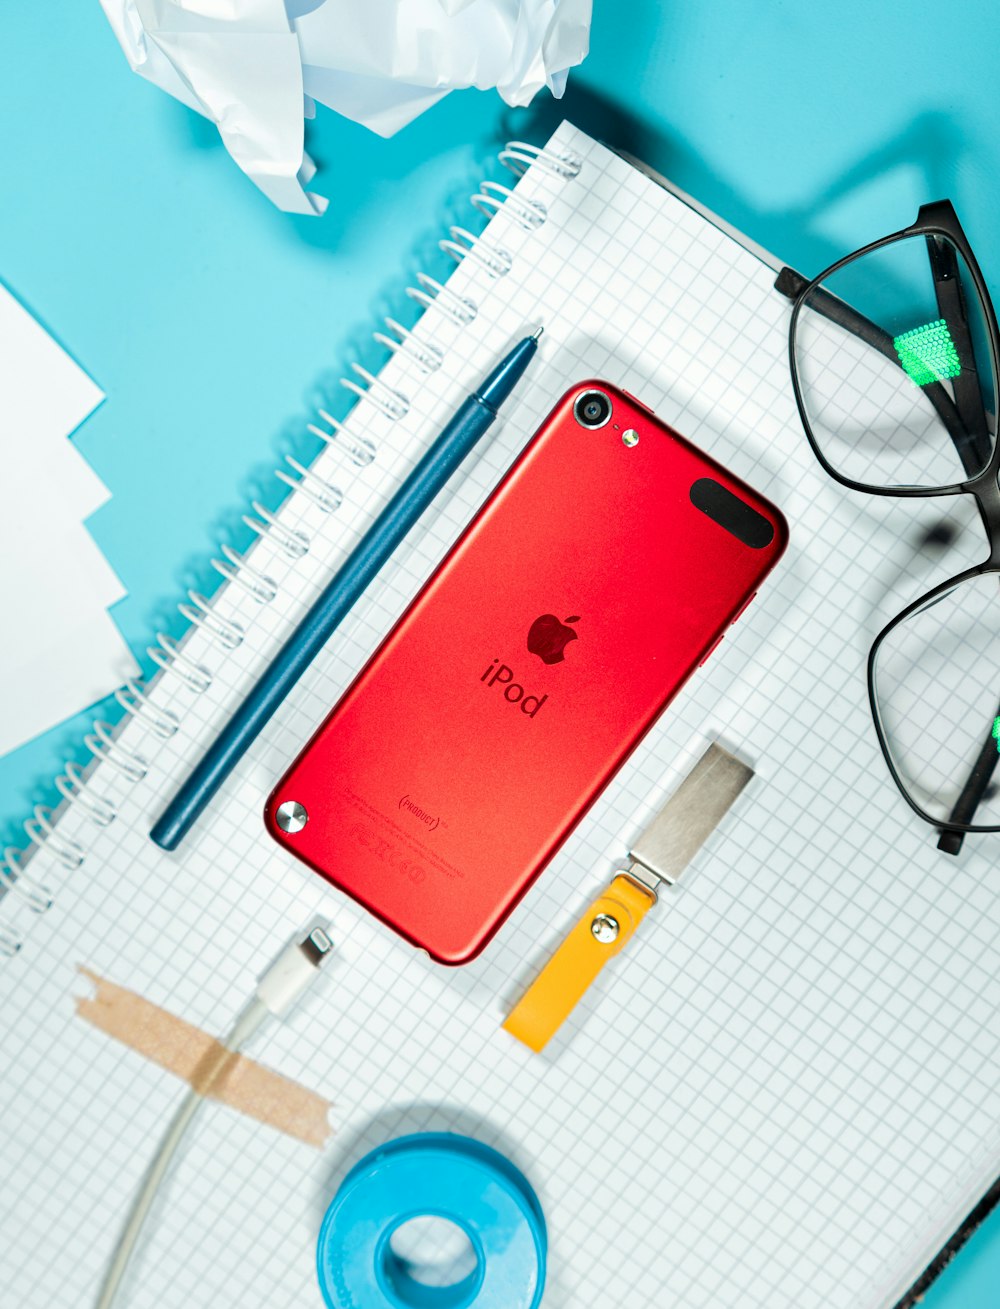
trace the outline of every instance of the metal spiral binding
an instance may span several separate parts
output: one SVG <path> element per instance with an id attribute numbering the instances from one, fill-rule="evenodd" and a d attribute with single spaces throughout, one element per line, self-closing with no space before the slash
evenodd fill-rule
<path id="1" fill-rule="evenodd" d="M 547 209 L 543 203 L 518 196 L 509 188 L 499 183 L 488 181 L 482 183 L 478 192 L 470 198 L 470 203 L 479 210 L 488 221 L 502 208 L 511 215 L 520 226 L 529 232 L 535 230 L 544 224 L 547 218 Z"/>
<path id="2" fill-rule="evenodd" d="M 404 327 L 392 318 L 387 317 L 383 320 L 391 336 L 380 331 L 373 334 L 375 340 L 395 353 L 402 350 L 411 357 L 427 372 L 435 371 L 442 366 L 445 357 L 443 351 L 437 346 L 416 336 L 414 332 Z"/>
<path id="3" fill-rule="evenodd" d="M 105 797 L 95 795 L 90 792 L 82 770 L 74 761 L 65 764 L 64 773 L 55 779 L 55 785 L 66 804 L 80 809 L 92 822 L 101 827 L 108 826 L 117 817 L 117 807 Z"/>
<path id="4" fill-rule="evenodd" d="M 0 923 L 0 956 L 12 958 L 22 949 L 23 940 L 22 935 L 8 924 Z"/>
<path id="5" fill-rule="evenodd" d="M 115 697 L 126 712 L 147 723 L 156 736 L 164 740 L 168 739 L 176 733 L 180 726 L 180 720 L 176 714 L 153 703 L 146 694 L 142 684 L 135 681 L 129 681 L 115 692 Z"/>
<path id="6" fill-rule="evenodd" d="M 261 537 L 269 536 L 290 559 L 296 561 L 308 553 L 311 542 L 309 536 L 301 530 L 292 529 L 281 523 L 278 518 L 255 500 L 251 505 L 257 517 L 243 514 L 243 522 Z"/>
<path id="7" fill-rule="evenodd" d="M 189 623 L 207 632 L 219 646 L 228 651 L 236 650 L 244 638 L 244 628 L 234 620 L 222 617 L 205 597 L 190 589 L 188 595 L 191 604 L 183 602 L 178 605 L 179 612 Z"/>
<path id="8" fill-rule="evenodd" d="M 471 258 L 493 277 L 501 277 L 509 272 L 513 264 L 513 256 L 504 248 L 487 243 L 460 227 L 454 226 L 449 229 L 449 238 L 439 241 L 439 247 L 458 262 Z"/>
<path id="9" fill-rule="evenodd" d="M 157 633 L 156 637 L 157 645 L 147 647 L 147 655 L 164 671 L 168 670 L 180 677 L 191 690 L 198 694 L 206 692 L 212 685 L 212 674 L 202 665 L 197 663 L 184 653 L 173 639 L 163 633 Z"/>
<path id="10" fill-rule="evenodd" d="M 487 221 L 502 211 L 525 231 L 534 232 L 548 220 L 546 206 L 497 182 L 484 181 L 470 203 Z M 474 300 L 419 270 L 405 294 L 423 310 L 434 310 L 453 327 L 464 328 L 475 320 L 480 308 Z M 64 807 L 77 810 L 98 827 L 107 827 L 117 817 L 117 806 L 108 796 L 94 793 L 87 771 L 71 761 L 54 781 Z M 429 335 L 424 321 L 410 329 L 391 318 L 384 318 L 385 330 L 372 333 L 378 345 L 412 360 L 426 374 L 441 368 L 446 353 Z M 492 279 L 502 278 L 513 266 L 511 252 L 455 225 L 438 245 L 458 263 L 465 261 Z M 111 724 L 98 719 L 83 743 L 99 764 L 106 764 L 130 784 L 145 779 L 150 763 L 136 751 L 123 746 Z M 221 615 L 211 601 L 192 589 L 177 608 L 191 628 L 202 630 L 226 653 L 240 647 L 246 632 L 240 621 Z M 336 512 L 343 500 L 342 490 L 289 454 L 274 474 L 295 495 L 326 514 Z M 142 723 L 159 740 L 176 735 L 182 722 L 176 713 L 153 702 L 144 683 L 129 681 L 114 694 L 126 717 Z M 361 469 L 376 459 L 377 447 L 368 436 L 351 430 L 350 417 L 342 421 L 318 408 L 318 422 L 308 424 L 308 431 Z M 349 376 L 339 379 L 344 388 L 392 422 L 405 418 L 411 399 L 355 362 Z M 312 541 L 307 531 L 289 526 L 255 500 L 242 522 L 294 564 L 308 553 Z M 579 173 L 583 162 L 569 152 L 562 153 L 514 141 L 498 154 L 500 163 L 520 177 L 534 164 L 556 179 L 571 179 Z M 190 691 L 201 695 L 212 685 L 212 673 L 161 632 L 147 652 L 164 677 L 177 677 Z M 264 606 L 278 596 L 278 584 L 226 544 L 211 565 L 223 578 Z M 39 806 L 24 827 L 36 851 L 47 848 L 66 869 L 77 868 L 87 855 L 83 845 L 59 830 L 50 811 Z M 0 905 L 7 895 L 19 897 L 36 913 L 43 913 L 52 902 L 49 890 L 21 868 L 21 852 L 8 848 L 0 859 Z M 15 924 L 0 919 L 0 957 L 17 955 L 25 936 Z"/>
<path id="11" fill-rule="evenodd" d="M 340 384 L 362 400 L 371 401 L 387 418 L 398 421 L 405 417 L 409 409 L 409 399 L 388 385 L 380 378 L 357 363 L 351 363 L 351 369 L 360 378 L 361 382 L 351 378 L 340 378 Z"/>
<path id="12" fill-rule="evenodd" d="M 571 152 L 557 152 L 522 142 L 516 141 L 508 143 L 498 157 L 500 162 L 519 177 L 524 175 L 532 165 L 537 165 L 554 176 L 569 180 L 576 177 L 582 168 L 582 160 Z"/>
<path id="13" fill-rule="evenodd" d="M 223 560 L 215 559 L 211 561 L 211 566 L 226 580 L 244 589 L 260 604 L 266 604 L 272 602 L 278 594 L 278 587 L 274 580 L 253 567 L 236 551 L 226 543 L 221 548 Z"/>
<path id="14" fill-rule="evenodd" d="M 329 432 L 315 424 L 307 424 L 307 430 L 329 445 L 336 445 L 338 449 L 343 451 L 359 467 L 366 466 L 374 460 L 376 452 L 375 444 L 367 437 L 353 435 L 347 431 L 345 425 L 322 409 L 318 409 L 318 415 L 329 428 Z"/>
<path id="15" fill-rule="evenodd" d="M 335 512 L 342 502 L 343 496 L 341 490 L 324 479 L 290 455 L 285 455 L 285 461 L 299 477 L 293 477 L 283 469 L 277 469 L 274 475 L 294 492 L 306 496 L 314 505 L 325 513 Z"/>
<path id="16" fill-rule="evenodd" d="M 47 887 L 26 875 L 20 864 L 21 852 L 11 847 L 6 847 L 0 860 L 0 886 L 23 899 L 34 913 L 44 913 L 53 903 L 52 893 Z"/>
<path id="17" fill-rule="evenodd" d="M 33 811 L 33 816 L 22 825 L 31 842 L 52 852 L 57 859 L 69 870 L 73 870 L 82 864 L 85 856 L 85 850 L 79 843 L 56 829 L 51 820 L 51 811 L 38 804 Z"/>
<path id="18" fill-rule="evenodd" d="M 141 781 L 147 774 L 149 765 L 145 758 L 125 748 L 116 740 L 112 726 L 103 720 L 97 720 L 94 724 L 94 730 L 84 738 L 84 744 L 99 761 L 111 766 L 130 782 L 135 783 Z"/>
<path id="19" fill-rule="evenodd" d="M 418 287 L 406 287 L 406 294 L 426 309 L 436 306 L 457 326 L 467 326 L 477 317 L 478 306 L 470 299 L 461 296 L 423 272 L 418 272 L 417 277 Z"/>

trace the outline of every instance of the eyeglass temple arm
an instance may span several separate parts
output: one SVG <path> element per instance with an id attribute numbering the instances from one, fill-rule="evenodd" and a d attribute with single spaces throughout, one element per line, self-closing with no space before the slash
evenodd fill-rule
<path id="1" fill-rule="evenodd" d="M 977 369 L 967 310 L 956 253 L 952 245 L 928 234 L 926 241 L 939 313 L 947 324 L 959 358 L 960 372 L 951 379 L 956 408 L 974 451 L 976 473 L 983 468 L 991 453 L 991 440 L 984 400 Z"/>
<path id="2" fill-rule="evenodd" d="M 902 367 L 891 336 L 865 316 L 852 308 L 847 303 L 821 287 L 815 287 L 810 297 L 810 307 L 827 319 L 842 327 L 877 350 L 897 366 Z M 936 411 L 951 437 L 966 473 L 971 477 L 981 470 L 982 463 L 973 446 L 974 439 L 966 428 L 954 403 L 941 383 L 933 382 L 921 388 Z M 780 271 L 774 284 L 776 289 L 793 303 L 810 283 L 808 279 L 786 265 Z"/>
<path id="3" fill-rule="evenodd" d="M 926 241 L 939 313 L 948 325 L 959 358 L 960 372 L 952 380 L 956 407 L 967 431 L 978 469 L 982 468 L 989 457 L 991 443 L 987 416 L 977 370 L 966 305 L 955 252 L 951 245 L 928 234 Z M 998 742 L 991 732 L 983 745 L 949 817 L 951 822 L 970 823 L 987 792 L 1000 757 L 997 748 Z M 961 851 L 965 835 L 960 831 L 941 830 L 936 848 L 955 856 Z"/>
<path id="4" fill-rule="evenodd" d="M 810 307 L 865 341 L 894 362 L 899 363 L 893 344 L 892 337 L 880 327 L 840 298 L 821 286 L 816 286 L 810 297 Z M 810 280 L 789 266 L 784 266 L 777 275 L 774 285 L 776 289 L 789 300 L 795 301 L 810 284 Z"/>
<path id="5" fill-rule="evenodd" d="M 969 823 L 986 794 L 999 760 L 998 742 L 990 733 L 981 749 L 967 781 L 949 815 L 949 822 Z M 954 855 L 958 854 L 963 844 L 964 832 L 942 830 L 937 845 L 938 850 Z"/>

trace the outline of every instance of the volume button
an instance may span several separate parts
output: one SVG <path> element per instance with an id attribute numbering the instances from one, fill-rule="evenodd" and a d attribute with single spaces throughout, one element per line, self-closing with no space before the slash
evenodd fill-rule
<path id="1" fill-rule="evenodd" d="M 724 637 L 724 632 L 715 641 L 703 657 L 699 662 L 698 667 L 702 667 L 708 660 L 718 647 Z"/>
<path id="2" fill-rule="evenodd" d="M 758 592 L 754 591 L 744 603 L 733 619 L 731 621 L 731 625 L 735 624 L 743 615 L 749 606 L 756 597 Z"/>

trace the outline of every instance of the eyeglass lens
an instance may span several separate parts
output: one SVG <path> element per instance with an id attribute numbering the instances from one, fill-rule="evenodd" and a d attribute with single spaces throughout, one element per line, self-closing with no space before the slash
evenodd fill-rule
<path id="1" fill-rule="evenodd" d="M 813 441 L 829 466 L 841 476 L 874 489 L 944 488 L 981 474 L 992 455 L 996 433 L 994 382 L 986 314 L 964 258 L 946 236 L 903 237 L 851 260 L 808 293 L 799 309 L 794 331 L 794 354 L 800 397 Z"/>
<path id="2" fill-rule="evenodd" d="M 889 757 L 905 790 L 934 822 L 960 821 L 974 828 L 1000 826 L 1000 648 L 1000 573 L 992 571 L 964 580 L 931 599 L 887 631 L 875 649 L 873 671 L 875 706 Z"/>

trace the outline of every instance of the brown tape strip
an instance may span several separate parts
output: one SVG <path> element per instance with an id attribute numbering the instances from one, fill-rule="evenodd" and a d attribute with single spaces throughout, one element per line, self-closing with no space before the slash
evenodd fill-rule
<path id="1" fill-rule="evenodd" d="M 95 985 L 94 998 L 75 997 L 76 1011 L 83 1020 L 190 1084 L 197 1093 L 225 1104 L 303 1142 L 321 1149 L 330 1134 L 328 1101 L 294 1081 L 226 1048 L 221 1042 L 137 994 L 114 984 L 81 965 L 78 970 Z"/>

